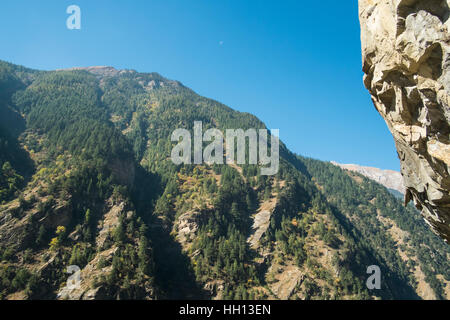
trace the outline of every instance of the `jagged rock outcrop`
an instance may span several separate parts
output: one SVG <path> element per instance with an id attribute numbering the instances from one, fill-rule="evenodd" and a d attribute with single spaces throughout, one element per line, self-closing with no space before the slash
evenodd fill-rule
<path id="1" fill-rule="evenodd" d="M 401 163 L 402 174 L 407 188 L 405 202 L 413 200 L 433 229 L 448 242 L 450 238 L 450 179 L 449 175 L 450 161 L 450 72 L 449 68 L 450 64 L 450 0 L 359 0 L 359 12 L 361 23 L 364 82 L 371 94 L 375 107 L 383 117 L 394 137 Z"/>
<path id="2" fill-rule="evenodd" d="M 116 76 L 122 72 L 126 72 L 128 70 L 118 70 L 112 67 L 106 66 L 93 66 L 91 67 L 78 67 L 67 69 L 65 69 L 69 71 L 74 70 L 80 70 L 87 71 L 93 74 L 99 78 L 109 77 L 113 77 Z"/>

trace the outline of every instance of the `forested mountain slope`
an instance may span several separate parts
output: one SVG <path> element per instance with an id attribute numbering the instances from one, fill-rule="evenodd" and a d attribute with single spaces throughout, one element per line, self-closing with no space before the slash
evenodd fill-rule
<path id="1" fill-rule="evenodd" d="M 104 67 L 46 72 L 31 70 L 0 61 L 0 260 L 0 298 L 5 299 L 174 299 L 200 298 L 209 299 L 384 299 L 449 298 L 449 248 L 426 228 L 418 213 L 412 208 L 405 208 L 383 187 L 356 174 L 351 174 L 329 164 L 296 156 L 280 144 L 280 170 L 275 176 L 261 176 L 257 165 L 174 165 L 170 159 L 172 147 L 171 134 L 177 128 L 193 129 L 194 121 L 202 121 L 204 129 L 265 128 L 264 124 L 252 115 L 235 111 L 215 101 L 199 96 L 179 82 L 168 80 L 155 73 L 146 74 Z M 369 265 L 378 265 L 382 271 L 381 290 L 368 290 L 365 284 Z M 65 288 L 68 265 L 78 265 L 81 270 L 81 286 L 72 290 Z"/>

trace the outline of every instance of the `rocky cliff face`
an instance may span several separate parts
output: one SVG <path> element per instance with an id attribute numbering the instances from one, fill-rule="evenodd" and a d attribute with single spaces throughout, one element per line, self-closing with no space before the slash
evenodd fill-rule
<path id="1" fill-rule="evenodd" d="M 406 188 L 406 202 L 413 200 L 435 232 L 441 235 L 448 242 L 450 238 L 450 179 L 449 175 L 450 161 L 450 146 L 449 142 L 450 126 L 450 96 L 450 19 L 450 0 L 359 0 L 359 12 L 361 23 L 364 82 L 371 94 L 375 106 L 386 122 L 395 139 Z"/>

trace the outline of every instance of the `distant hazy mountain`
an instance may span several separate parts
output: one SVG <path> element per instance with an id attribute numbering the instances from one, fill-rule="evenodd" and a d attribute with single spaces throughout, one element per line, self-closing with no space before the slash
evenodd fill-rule
<path id="1" fill-rule="evenodd" d="M 383 185 L 389 189 L 395 190 L 403 194 L 405 193 L 405 188 L 403 182 L 403 178 L 400 172 L 395 171 L 391 170 L 385 170 L 377 168 L 371 167 L 362 166 L 354 164 L 340 164 L 331 160 L 331 163 L 344 169 L 359 173 Z"/>

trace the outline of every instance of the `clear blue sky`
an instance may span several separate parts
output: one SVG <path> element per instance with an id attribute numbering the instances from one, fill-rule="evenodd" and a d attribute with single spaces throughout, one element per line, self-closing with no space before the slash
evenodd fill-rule
<path id="1" fill-rule="evenodd" d="M 399 165 L 393 140 L 384 122 L 374 108 L 362 81 L 360 42 L 357 1 L 241 0 L 113 0 L 45 0 L 2 1 L 0 8 L 0 59 L 34 68 L 47 70 L 77 66 L 106 65 L 146 72 L 157 72 L 168 78 L 178 80 L 201 95 L 217 100 L 235 109 L 255 114 L 271 128 L 279 128 L 281 138 L 293 152 L 320 159 L 398 170 Z M 68 30 L 66 26 L 66 8 L 73 3 L 81 7 L 82 13 L 82 30 Z"/>

